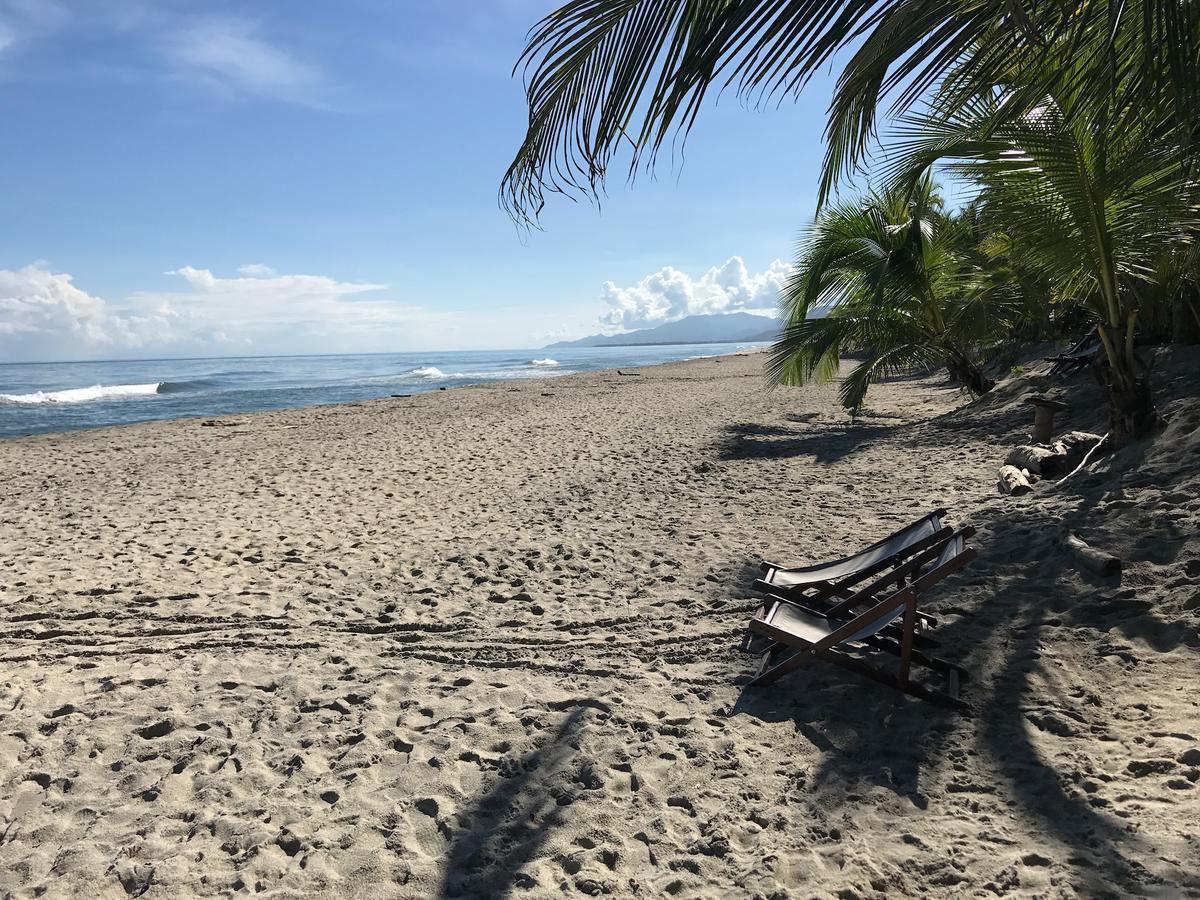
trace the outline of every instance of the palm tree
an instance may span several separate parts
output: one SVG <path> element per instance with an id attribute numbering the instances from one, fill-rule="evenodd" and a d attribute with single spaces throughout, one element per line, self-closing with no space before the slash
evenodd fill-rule
<path id="1" fill-rule="evenodd" d="M 994 386 L 981 367 L 978 353 L 1010 328 L 1019 309 L 1007 293 L 993 290 L 986 276 L 985 257 L 976 249 L 974 224 L 970 217 L 949 215 L 928 173 L 910 190 L 902 189 L 869 195 L 860 202 L 840 202 L 824 209 L 802 241 L 794 275 L 784 289 L 782 303 L 786 324 L 781 340 L 773 347 L 768 372 L 774 381 L 790 385 L 836 377 L 843 352 L 851 348 L 866 352 L 866 356 L 841 383 L 842 404 L 857 413 L 872 382 L 891 374 L 945 366 L 956 381 L 977 396 Z"/>
<path id="2" fill-rule="evenodd" d="M 980 186 L 990 214 L 1005 222 L 1025 264 L 1042 273 L 1058 300 L 1083 305 L 1097 318 L 1107 364 L 1103 369 L 1110 405 L 1110 425 L 1115 443 L 1124 444 L 1150 431 L 1157 421 L 1148 375 L 1135 352 L 1134 340 L 1146 290 L 1153 285 L 1163 252 L 1186 252 L 1200 233 L 1200 189 L 1174 131 L 1154 110 L 1117 109 L 1114 103 L 1097 114 L 1082 114 L 1071 90 L 1044 96 L 1036 109 L 1014 118 L 1004 109 L 1011 87 L 979 95 L 949 115 L 939 111 L 905 116 L 887 168 L 896 190 L 919 181 L 928 167 L 939 160 Z"/>
<path id="3" fill-rule="evenodd" d="M 1152 105 L 1166 109 L 1183 144 L 1200 135 L 1200 5 L 1196 0 L 1125 0 L 1121 2 L 1018 0 L 570 0 L 535 26 L 517 68 L 525 70 L 529 118 L 526 136 L 502 183 L 501 201 L 518 220 L 534 223 L 548 192 L 597 193 L 620 148 L 630 149 L 630 175 L 643 163 L 649 165 L 670 137 L 689 132 L 711 87 L 730 88 L 745 99 L 768 100 L 799 92 L 814 74 L 848 52 L 830 108 L 826 164 L 821 187 L 823 201 L 845 172 L 862 162 L 875 129 L 880 102 L 891 99 L 894 113 L 908 109 L 939 86 L 950 109 L 1019 66 L 1027 88 L 1011 97 L 1006 109 L 1013 117 L 1031 109 L 1068 79 L 1086 86 L 1074 95 L 1077 105 L 1115 99 L 1123 109 Z M 1056 52 L 1067 45 L 1076 64 L 1064 70 Z"/>

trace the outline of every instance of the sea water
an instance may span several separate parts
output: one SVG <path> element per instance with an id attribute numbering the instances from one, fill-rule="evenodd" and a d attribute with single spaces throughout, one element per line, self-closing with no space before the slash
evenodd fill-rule
<path id="1" fill-rule="evenodd" d="M 226 415 L 265 410 L 355 401 L 502 380 L 545 378 L 606 368 L 639 366 L 728 353 L 760 344 L 690 345 L 416 353 L 16 364 L 0 364 L 0 437 L 62 431 L 167 418 Z"/>

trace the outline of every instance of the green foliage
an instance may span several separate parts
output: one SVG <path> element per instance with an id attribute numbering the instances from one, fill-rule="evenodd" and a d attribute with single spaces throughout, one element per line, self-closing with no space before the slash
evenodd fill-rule
<path id="1" fill-rule="evenodd" d="M 1009 331 L 1021 314 L 1020 302 L 1008 290 L 996 290 L 989 280 L 984 256 L 975 248 L 973 223 L 968 217 L 948 215 L 931 179 L 926 175 L 913 185 L 826 207 L 801 241 L 795 272 L 783 291 L 782 308 L 786 324 L 780 340 L 773 348 L 768 373 L 776 383 L 791 384 L 832 380 L 838 373 L 842 353 L 853 348 L 867 355 L 841 383 L 841 400 L 847 408 L 858 410 L 871 383 L 892 375 L 945 365 L 970 390 L 981 394 L 991 386 L 981 372 L 980 353 Z"/>
<path id="2" fill-rule="evenodd" d="M 1084 86 L 1072 96 L 1076 108 L 1086 109 L 1093 98 L 1113 99 L 1121 109 L 1151 106 L 1165 111 L 1170 126 L 1190 139 L 1200 121 L 1200 5 L 1192 0 L 1141 0 L 1049 3 L 1044 0 L 571 0 L 537 23 L 517 67 L 525 73 L 529 115 L 527 134 L 504 179 L 500 199 L 517 218 L 534 222 L 548 192 L 596 194 L 621 147 L 630 149 L 630 175 L 643 163 L 649 165 L 672 136 L 689 132 L 711 88 L 729 89 L 749 101 L 767 101 L 799 92 L 813 75 L 847 53 L 830 110 L 823 199 L 843 175 L 863 161 L 874 134 L 881 103 L 891 100 L 893 112 L 912 109 L 932 88 L 939 88 L 944 109 L 952 110 L 990 86 L 1005 83 L 1014 67 L 1023 73 L 1023 89 L 1008 99 L 1011 115 L 1026 113 L 1063 84 Z"/>
<path id="3" fill-rule="evenodd" d="M 987 390 L 979 356 L 1002 335 L 1043 338 L 1095 321 L 1104 349 L 1116 443 L 1144 434 L 1158 419 L 1134 347 L 1138 326 L 1153 337 L 1200 335 L 1200 280 L 1195 249 L 1200 222 L 1200 0 L 1124 0 L 1120 2 L 1020 0 L 571 0 L 536 25 L 518 66 L 526 73 L 529 130 L 501 185 L 501 201 L 520 222 L 535 223 L 547 192 L 597 194 L 620 151 L 627 150 L 630 178 L 674 138 L 687 136 L 711 88 L 727 89 L 752 102 L 780 99 L 801 90 L 816 71 L 844 59 L 830 108 L 818 219 L 801 248 L 799 273 L 786 290 L 787 327 L 771 361 L 771 377 L 786 384 L 833 377 L 846 347 L 867 349 L 868 357 L 842 384 L 843 402 L 857 409 L 872 380 L 940 362 L 974 391 Z M 884 103 L 900 129 L 881 154 L 884 189 L 859 203 L 829 203 L 837 184 L 869 161 Z M 959 216 L 946 216 L 927 179 L 934 165 L 944 165 L 979 186 L 979 200 Z M 825 318 L 807 318 L 818 306 L 830 310 Z"/>

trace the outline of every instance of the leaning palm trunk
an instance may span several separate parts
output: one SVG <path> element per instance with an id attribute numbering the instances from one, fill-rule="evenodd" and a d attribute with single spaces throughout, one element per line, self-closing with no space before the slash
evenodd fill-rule
<path id="1" fill-rule="evenodd" d="M 1161 422 L 1153 400 L 1149 376 L 1134 353 L 1133 339 L 1137 313 L 1133 311 L 1129 313 L 1124 323 L 1103 323 L 1098 330 L 1105 352 L 1105 365 L 1101 370 L 1109 407 L 1109 429 L 1115 446 L 1122 446 L 1132 442 L 1151 432 Z"/>
<path id="2" fill-rule="evenodd" d="M 951 351 L 946 360 L 946 367 L 952 379 L 976 397 L 984 395 L 995 387 L 995 381 L 986 376 L 981 367 L 972 360 L 964 353 L 957 351 Z"/>

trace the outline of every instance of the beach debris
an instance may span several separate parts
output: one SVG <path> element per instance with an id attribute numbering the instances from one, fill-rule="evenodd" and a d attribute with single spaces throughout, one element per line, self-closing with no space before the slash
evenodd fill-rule
<path id="1" fill-rule="evenodd" d="M 228 421 L 213 419 L 203 420 L 200 424 L 203 427 L 241 427 L 244 423 L 236 421 Z"/>
<path id="2" fill-rule="evenodd" d="M 1121 559 L 1113 555 L 1092 547 L 1075 534 L 1068 534 L 1065 539 L 1065 546 L 1075 559 L 1078 564 L 1090 571 L 1106 577 L 1110 577 L 1119 574 L 1123 567 Z"/>
<path id="3" fill-rule="evenodd" d="M 1067 410 L 1067 405 L 1057 400 L 1040 395 L 1031 395 L 1024 399 L 1025 403 L 1032 405 L 1035 409 L 1032 441 L 1036 444 L 1049 444 L 1053 434 L 1053 421 L 1055 413 Z"/>
<path id="4" fill-rule="evenodd" d="M 1027 470 L 1018 468 L 1013 465 L 1005 465 L 1000 468 L 998 476 L 998 488 L 1002 494 L 1017 496 L 1023 495 L 1032 491 L 1031 473 Z"/>
<path id="5" fill-rule="evenodd" d="M 1005 457 L 1005 464 L 1045 477 L 1054 478 L 1078 467 L 1079 461 L 1085 459 L 1105 440 L 1100 435 L 1079 431 L 1073 431 L 1065 434 L 1051 444 L 1018 445 Z"/>
<path id="6" fill-rule="evenodd" d="M 409 398 L 413 395 L 410 394 L 393 394 L 389 396 L 394 399 L 398 399 Z"/>
<path id="7" fill-rule="evenodd" d="M 1061 483 L 1079 472 L 1108 442 L 1108 435 L 1103 436 L 1081 431 L 1072 431 L 1064 434 L 1052 443 L 1020 445 L 1012 449 L 1006 457 L 998 475 L 997 487 L 1001 494 L 1018 496 L 1029 493 L 1033 484 L 1044 478 Z"/>
<path id="8" fill-rule="evenodd" d="M 1108 435 L 1101 436 L 1093 433 L 1078 431 L 1072 431 L 1063 435 L 1051 445 L 1053 449 L 1066 455 L 1066 467 L 1072 470 L 1070 474 L 1074 474 L 1097 452 L 1101 449 L 1102 445 L 1106 446 Z"/>
<path id="9" fill-rule="evenodd" d="M 1005 464 L 1020 469 L 1045 477 L 1052 477 L 1066 470 L 1066 454 L 1044 446 L 1020 445 L 1011 450 L 1005 459 Z"/>
<path id="10" fill-rule="evenodd" d="M 639 377 L 643 374 L 639 372 L 626 372 L 618 368 L 617 374 L 621 376 L 634 377 Z"/>

